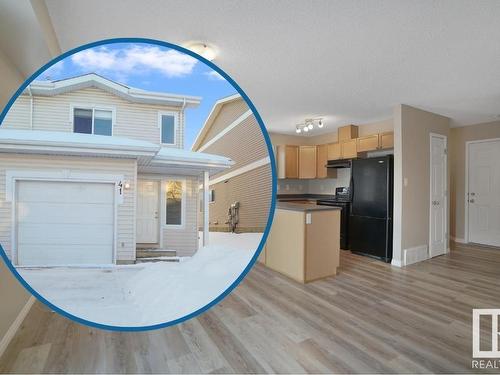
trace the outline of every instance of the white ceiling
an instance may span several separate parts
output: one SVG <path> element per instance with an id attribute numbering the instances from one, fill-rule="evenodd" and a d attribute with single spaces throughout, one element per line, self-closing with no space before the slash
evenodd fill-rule
<path id="1" fill-rule="evenodd" d="M 396 1 L 275 0 L 271 1 L 239 0 L 192 1 L 78 0 L 45 0 L 60 46 L 63 51 L 94 40 L 115 37 L 148 37 L 180 44 L 188 40 L 202 40 L 215 44 L 220 50 L 216 63 L 236 80 L 251 98 L 263 117 L 269 130 L 293 133 L 295 124 L 314 116 L 325 116 L 327 125 L 323 132 L 331 131 L 335 126 L 347 123 L 362 124 L 390 118 L 395 104 L 404 103 L 451 117 L 455 126 L 497 120 L 500 113 L 500 1 Z"/>

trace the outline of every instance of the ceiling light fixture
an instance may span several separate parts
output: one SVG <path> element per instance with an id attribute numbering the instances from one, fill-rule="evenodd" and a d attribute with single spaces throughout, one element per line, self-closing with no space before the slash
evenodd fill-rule
<path id="1" fill-rule="evenodd" d="M 319 128 L 323 128 L 324 126 L 323 118 L 309 118 L 311 119 L 307 119 L 302 123 L 296 125 L 296 133 L 299 134 L 303 131 L 304 132 L 308 132 L 313 130 L 316 125 Z"/>
<path id="2" fill-rule="evenodd" d="M 217 52 L 214 46 L 211 45 L 207 43 L 201 42 L 188 42 L 183 44 L 183 48 L 184 47 L 210 61 L 214 60 L 216 58 Z"/>

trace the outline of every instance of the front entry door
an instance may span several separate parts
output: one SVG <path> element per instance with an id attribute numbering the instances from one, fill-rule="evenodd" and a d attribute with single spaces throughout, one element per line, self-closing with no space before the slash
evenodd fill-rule
<path id="1" fill-rule="evenodd" d="M 447 137 L 432 134 L 430 140 L 431 144 L 430 151 L 431 164 L 430 177 L 430 242 L 429 247 L 430 257 L 433 257 L 445 254 L 447 250 L 447 166 L 446 147 Z"/>
<path id="2" fill-rule="evenodd" d="M 471 143 L 468 146 L 468 200 L 469 242 L 500 247 L 500 140 Z"/>
<path id="3" fill-rule="evenodd" d="M 158 243 L 159 225 L 159 182 L 157 181 L 138 180 L 137 211 L 137 237 L 136 242 L 141 244 L 154 243 Z"/>

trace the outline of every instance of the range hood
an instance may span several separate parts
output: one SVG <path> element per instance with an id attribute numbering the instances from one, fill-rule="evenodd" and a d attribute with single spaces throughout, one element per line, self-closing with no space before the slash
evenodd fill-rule
<path id="1" fill-rule="evenodd" d="M 326 166 L 324 167 L 329 168 L 333 168 L 337 169 L 342 168 L 351 168 L 352 160 L 350 159 L 344 159 L 342 160 L 328 160 Z"/>

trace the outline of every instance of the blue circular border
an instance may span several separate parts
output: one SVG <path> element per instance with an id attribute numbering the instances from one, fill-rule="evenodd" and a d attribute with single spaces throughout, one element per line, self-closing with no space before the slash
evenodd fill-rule
<path id="1" fill-rule="evenodd" d="M 144 38 L 112 38 L 86 44 L 66 52 L 51 61 L 39 69 L 26 80 L 15 93 L 9 101 L 0 115 L 0 126 L 13 103 L 32 81 L 47 69 L 63 59 L 77 52 L 90 48 L 106 44 L 119 43 L 143 43 L 154 44 L 180 51 L 193 57 L 207 65 L 226 79 L 238 92 L 244 99 L 256 118 L 260 127 L 266 143 L 271 161 L 272 175 L 272 199 L 267 224 L 263 235 L 256 252 L 247 266 L 236 280 L 221 294 L 210 303 L 190 314 L 181 318 L 165 323 L 147 326 L 135 326 L 131 327 L 117 326 L 112 326 L 93 322 L 80 318 L 65 311 L 51 303 L 34 290 L 21 276 L 8 258 L 3 248 L 0 243 L 0 253 L 6 265 L 24 287 L 40 301 L 56 312 L 78 323 L 101 329 L 115 331 L 146 331 L 164 328 L 178 324 L 195 317 L 213 307 L 225 298 L 244 278 L 253 266 L 261 252 L 269 233 L 272 223 L 276 204 L 277 182 L 276 166 L 271 141 L 262 119 L 257 110 L 249 98 L 237 83 L 227 74 L 221 69 L 213 63 L 187 49 L 180 46 L 159 40 Z"/>

